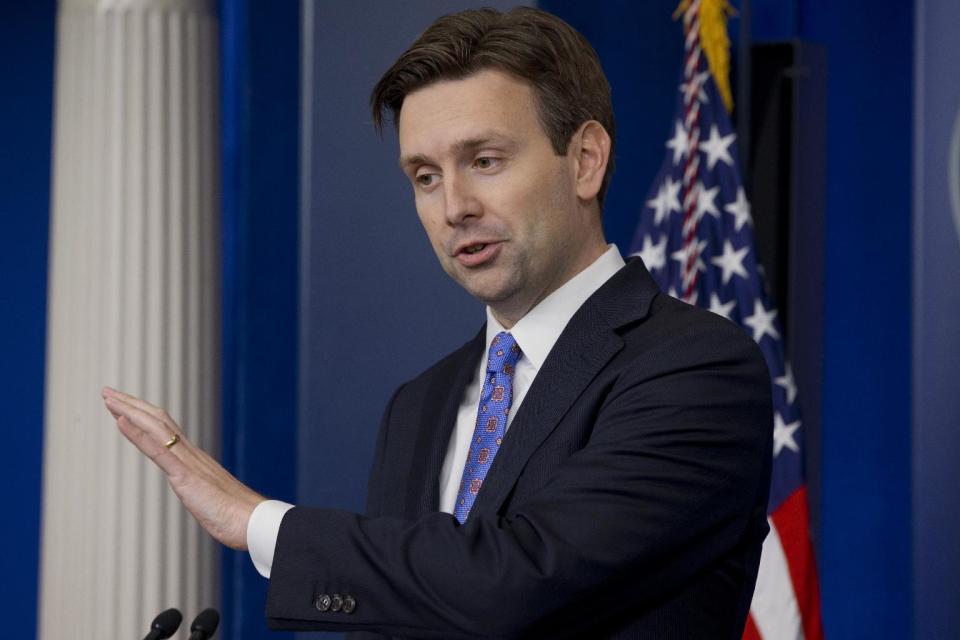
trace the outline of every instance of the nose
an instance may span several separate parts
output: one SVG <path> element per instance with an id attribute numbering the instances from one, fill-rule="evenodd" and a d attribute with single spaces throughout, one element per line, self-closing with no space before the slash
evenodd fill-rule
<path id="1" fill-rule="evenodd" d="M 473 187 L 466 178 L 457 175 L 452 178 L 446 177 L 444 183 L 445 213 L 448 224 L 455 226 L 461 224 L 470 218 L 482 216 L 482 207 L 477 197 Z"/>

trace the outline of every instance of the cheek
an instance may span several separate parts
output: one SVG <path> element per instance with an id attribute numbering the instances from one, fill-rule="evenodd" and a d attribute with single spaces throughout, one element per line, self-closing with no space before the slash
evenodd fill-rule
<path id="1" fill-rule="evenodd" d="M 444 234 L 446 227 L 442 222 L 437 220 L 437 218 L 426 214 L 418 209 L 418 215 L 422 226 L 432 247 L 439 258 L 443 260 L 446 255 L 444 248 Z"/>
<path id="2" fill-rule="evenodd" d="M 565 236 L 572 232 L 567 227 L 568 218 L 575 208 L 575 202 L 571 199 L 569 186 L 557 172 L 545 172 L 531 180 L 528 184 L 540 184 L 540 188 L 526 196 L 523 208 L 529 233 L 541 243 L 557 244 L 566 242 L 571 239 Z"/>

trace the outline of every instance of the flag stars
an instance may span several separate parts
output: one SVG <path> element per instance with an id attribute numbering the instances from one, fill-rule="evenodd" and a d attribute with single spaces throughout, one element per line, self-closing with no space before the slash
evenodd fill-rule
<path id="1" fill-rule="evenodd" d="M 672 161 L 674 165 L 678 164 L 685 154 L 689 144 L 689 137 L 686 130 L 680 120 L 675 120 L 675 131 L 674 135 L 665 145 L 673 151 L 673 159 Z"/>
<path id="2" fill-rule="evenodd" d="M 718 160 L 721 161 L 729 166 L 733 166 L 733 159 L 729 152 L 729 148 L 735 139 L 735 134 L 731 133 L 725 136 L 720 136 L 719 131 L 716 125 L 711 125 L 710 134 L 709 138 L 705 141 L 700 143 L 700 151 L 706 154 L 707 158 L 707 165 L 709 170 L 713 169 Z"/>
<path id="3" fill-rule="evenodd" d="M 667 239 L 666 235 L 662 236 L 659 242 L 654 244 L 650 236 L 645 234 L 642 249 L 637 253 L 649 271 L 663 269 L 666 264 L 666 251 Z"/>
<path id="4" fill-rule="evenodd" d="M 661 184 L 656 197 L 648 201 L 646 204 L 654 210 L 654 224 L 659 226 L 666 217 L 672 212 L 679 212 L 681 209 L 679 198 L 679 194 L 681 186 L 681 182 L 675 182 L 669 177 Z"/>
<path id="5" fill-rule="evenodd" d="M 750 248 L 746 246 L 738 250 L 734 250 L 732 243 L 728 240 L 724 240 L 723 253 L 719 256 L 712 257 L 710 262 L 722 269 L 722 284 L 727 285 L 734 274 L 743 278 L 748 278 L 747 272 L 743 265 L 743 261 Z"/>
<path id="6" fill-rule="evenodd" d="M 801 421 L 797 420 L 787 425 L 778 411 L 774 417 L 774 434 L 773 432 L 774 447 L 773 456 L 777 457 L 785 447 L 796 453 L 800 452 L 799 446 L 794 438 L 796 432 L 801 425 Z"/>
<path id="7" fill-rule="evenodd" d="M 788 404 L 792 404 L 796 398 L 797 394 L 797 388 L 790 363 L 786 363 L 784 375 L 774 379 L 775 384 L 783 388 L 786 394 Z"/>
<path id="8" fill-rule="evenodd" d="M 734 216 L 735 229 L 738 233 L 745 223 L 752 225 L 751 216 L 750 205 L 746 197 L 743 187 L 738 187 L 736 200 L 726 205 L 723 209 Z"/>
<path id="9" fill-rule="evenodd" d="M 697 195 L 696 220 L 699 221 L 706 213 L 718 219 L 719 219 L 720 213 L 716 206 L 715 201 L 719 191 L 719 186 L 715 186 L 710 189 L 706 189 L 701 183 L 698 184 Z"/>
<path id="10" fill-rule="evenodd" d="M 710 302 L 709 311 L 721 316 L 729 320 L 732 320 L 731 313 L 736 304 L 736 300 L 732 300 L 726 303 L 722 303 L 719 297 L 716 293 L 710 293 Z"/>
<path id="11" fill-rule="evenodd" d="M 768 335 L 775 339 L 780 339 L 779 334 L 773 324 L 774 319 L 777 314 L 777 309 L 766 310 L 760 300 L 756 299 L 754 302 L 754 314 L 744 319 L 744 323 L 752 329 L 755 342 L 760 342 L 764 335 Z"/>

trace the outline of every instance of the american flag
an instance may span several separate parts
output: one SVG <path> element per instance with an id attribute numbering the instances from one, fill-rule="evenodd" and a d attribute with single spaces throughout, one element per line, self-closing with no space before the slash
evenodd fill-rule
<path id="1" fill-rule="evenodd" d="M 719 86 L 729 87 L 725 77 L 718 86 L 701 44 L 703 34 L 712 39 L 710 55 L 716 55 L 717 19 L 721 20 L 722 44 L 727 47 L 724 11 L 728 5 L 717 0 L 694 0 L 684 3 L 685 60 L 677 101 L 677 112 L 663 165 L 646 200 L 630 252 L 640 256 L 662 289 L 673 296 L 704 307 L 742 326 L 760 346 L 772 376 L 774 419 L 773 469 L 768 515 L 771 531 L 764 543 L 758 580 L 743 638 L 773 640 L 797 639 L 816 640 L 823 638 L 816 570 L 809 533 L 808 505 L 804 472 L 804 432 L 792 370 L 785 358 L 783 336 L 777 312 L 766 293 L 762 272 L 757 260 L 750 210 L 738 167 L 736 138 Z M 701 19 L 713 22 L 704 32 Z M 726 58 L 717 67 L 725 72 Z"/>

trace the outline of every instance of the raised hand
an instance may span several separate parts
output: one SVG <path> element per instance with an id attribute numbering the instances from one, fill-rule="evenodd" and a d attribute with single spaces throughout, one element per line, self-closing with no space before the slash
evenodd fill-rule
<path id="1" fill-rule="evenodd" d="M 106 407 L 116 420 L 120 432 L 165 473 L 172 488 L 181 501 L 207 532 L 220 542 L 234 549 L 246 549 L 246 534 L 247 524 L 254 509 L 264 498 L 236 479 L 215 460 L 188 440 L 176 422 L 162 409 L 142 400 L 106 386 L 101 392 Z"/>

